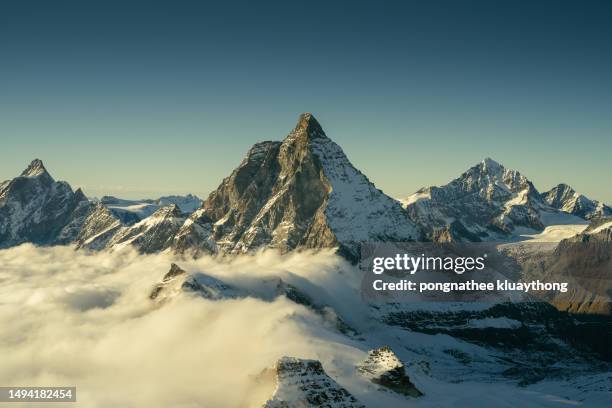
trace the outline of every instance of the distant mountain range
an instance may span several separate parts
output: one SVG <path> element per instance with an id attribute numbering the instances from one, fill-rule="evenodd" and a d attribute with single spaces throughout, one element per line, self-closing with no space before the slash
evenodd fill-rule
<path id="1" fill-rule="evenodd" d="M 402 201 L 404 207 L 409 213 L 411 218 L 421 226 L 434 241 L 479 241 L 504 240 L 526 229 L 540 231 L 547 226 L 558 224 L 579 224 L 589 220 L 612 215 L 612 208 L 577 193 L 567 185 L 561 184 L 549 191 L 541 194 L 527 178 L 516 170 L 508 169 L 490 158 L 486 159 L 469 169 L 458 178 L 443 186 L 423 188 Z"/>
<path id="2" fill-rule="evenodd" d="M 176 204 L 180 210 L 185 213 L 191 213 L 197 209 L 202 205 L 202 200 L 198 197 L 191 194 L 184 196 L 175 195 L 167 196 L 163 196 L 157 199 L 128 200 L 119 198 L 112 196 L 104 196 L 98 201 L 111 210 L 113 214 L 126 224 L 130 225 L 143 219 L 151 215 L 162 207 Z"/>
<path id="3" fill-rule="evenodd" d="M 88 200 L 81 190 L 73 191 L 67 182 L 53 180 L 40 160 L 34 160 L 20 176 L 0 184 L 0 247 L 8 247 L 25 242 L 46 245 L 74 243 L 79 248 L 114 249 L 130 245 L 145 253 L 169 250 L 181 253 L 239 253 L 265 248 L 277 248 L 284 252 L 302 248 L 336 248 L 349 259 L 357 259 L 361 242 L 430 240 L 439 241 L 488 241 L 507 240 L 524 231 L 541 231 L 547 226 L 557 224 L 583 224 L 612 215 L 612 209 L 602 203 L 589 199 L 563 184 L 541 194 L 525 176 L 487 158 L 445 186 L 424 188 L 401 202 L 384 194 L 362 173 L 353 166 L 340 147 L 329 138 L 314 117 L 308 113 L 300 116 L 296 126 L 283 141 L 268 141 L 255 144 L 237 168 L 203 201 L 193 195 L 164 197 L 154 200 L 128 200 L 107 196 L 97 200 Z"/>

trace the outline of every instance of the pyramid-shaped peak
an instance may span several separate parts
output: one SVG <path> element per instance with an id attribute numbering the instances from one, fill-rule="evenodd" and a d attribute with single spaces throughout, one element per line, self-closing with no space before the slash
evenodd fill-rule
<path id="1" fill-rule="evenodd" d="M 292 134 L 299 134 L 303 133 L 307 134 L 310 138 L 321 137 L 326 137 L 324 132 L 320 124 L 317 120 L 312 113 L 307 112 L 300 115 L 299 119 L 295 128 Z"/>
<path id="2" fill-rule="evenodd" d="M 483 174 L 487 174 L 493 176 L 499 176 L 503 175 L 506 169 L 504 166 L 495 160 L 489 157 L 484 158 L 476 167 L 480 169 Z"/>
<path id="3" fill-rule="evenodd" d="M 183 214 L 178 205 L 173 203 L 163 207 L 159 208 L 156 212 L 152 214 L 152 217 L 165 217 L 169 216 L 176 217 L 181 217 Z"/>
<path id="4" fill-rule="evenodd" d="M 34 159 L 29 165 L 21 174 L 21 176 L 30 177 L 35 177 L 43 175 L 50 177 L 43 163 L 40 159 Z"/>
<path id="5" fill-rule="evenodd" d="M 495 168 L 504 167 L 500 163 L 493 159 L 489 157 L 487 157 L 481 161 L 481 163 L 484 167 L 489 168 Z"/>
<path id="6" fill-rule="evenodd" d="M 81 188 L 77 188 L 77 189 L 74 193 L 76 202 L 86 201 L 88 200 Z"/>
<path id="7" fill-rule="evenodd" d="M 169 271 L 163 278 L 163 282 L 167 282 L 180 275 L 186 274 L 186 271 L 181 268 L 181 267 L 174 263 L 172 263 Z"/>
<path id="8" fill-rule="evenodd" d="M 560 183 L 552 189 L 555 189 L 553 190 L 567 191 L 571 191 L 573 192 L 574 190 L 571 186 L 565 183 Z"/>

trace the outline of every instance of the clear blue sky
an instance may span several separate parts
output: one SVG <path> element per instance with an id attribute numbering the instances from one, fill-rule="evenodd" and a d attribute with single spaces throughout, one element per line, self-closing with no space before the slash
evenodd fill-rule
<path id="1" fill-rule="evenodd" d="M 444 184 L 487 155 L 526 174 L 541 191 L 563 181 L 592 197 L 612 203 L 612 2 L 603 1 L 505 1 L 271 2 L 109 1 L 13 1 L 0 2 L 0 179 L 8 179 L 19 173 L 33 157 L 40 157 L 54 176 L 81 187 L 90 195 L 112 194 L 130 198 L 192 192 L 205 197 L 238 163 L 251 145 L 260 140 L 282 139 L 293 126 L 300 112 L 312 111 L 329 135 L 343 147 L 352 162 L 389 195 L 404 197 L 422 186 Z"/>

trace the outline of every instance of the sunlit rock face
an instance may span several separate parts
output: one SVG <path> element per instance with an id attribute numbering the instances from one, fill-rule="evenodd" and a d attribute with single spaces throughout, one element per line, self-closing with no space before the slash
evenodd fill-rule
<path id="1" fill-rule="evenodd" d="M 275 375 L 276 387 L 272 397 L 264 404 L 262 408 L 317 407 L 342 408 L 366 408 L 357 399 L 335 381 L 327 375 L 319 361 L 302 359 L 290 357 L 283 357 L 276 364 L 273 370 Z"/>
<path id="2" fill-rule="evenodd" d="M 244 252 L 263 247 L 277 248 L 284 252 L 299 248 L 315 248 L 338 247 L 346 254 L 356 258 L 359 243 L 366 241 L 401 241 L 414 240 L 420 237 L 419 230 L 403 210 L 398 202 L 382 193 L 360 172 L 354 168 L 340 147 L 326 136 L 320 125 L 311 114 L 303 114 L 292 132 L 281 142 L 261 142 L 252 147 L 243 161 L 205 201 L 201 209 L 194 212 L 177 235 L 173 248 L 180 252 L 217 250 L 225 252 Z"/>

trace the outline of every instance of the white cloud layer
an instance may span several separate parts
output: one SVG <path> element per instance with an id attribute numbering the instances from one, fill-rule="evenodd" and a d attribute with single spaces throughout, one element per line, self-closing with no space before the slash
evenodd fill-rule
<path id="1" fill-rule="evenodd" d="M 77 386 L 78 407 L 219 407 L 258 406 L 273 392 L 273 384 L 255 381 L 255 376 L 282 355 L 329 359 L 342 353 L 359 354 L 363 352 L 343 344 L 340 336 L 327 329 L 320 316 L 284 298 L 267 302 L 253 298 L 213 302 L 192 296 L 181 296 L 161 306 L 147 298 L 151 289 L 169 269 L 170 263 L 177 260 L 166 254 L 142 256 L 130 251 L 115 253 L 88 253 L 67 247 L 39 248 L 27 244 L 0 252 L 0 386 Z M 359 308 L 348 301 L 357 292 L 345 275 L 352 270 L 343 261 L 329 252 L 312 256 L 301 254 L 282 257 L 272 252 L 223 261 L 207 258 L 177 261 L 185 270 L 207 273 L 240 287 L 256 290 L 262 277 L 276 275 L 290 282 L 308 276 L 313 288 L 331 288 L 337 299 L 321 292 L 316 295 L 339 308 Z"/>

